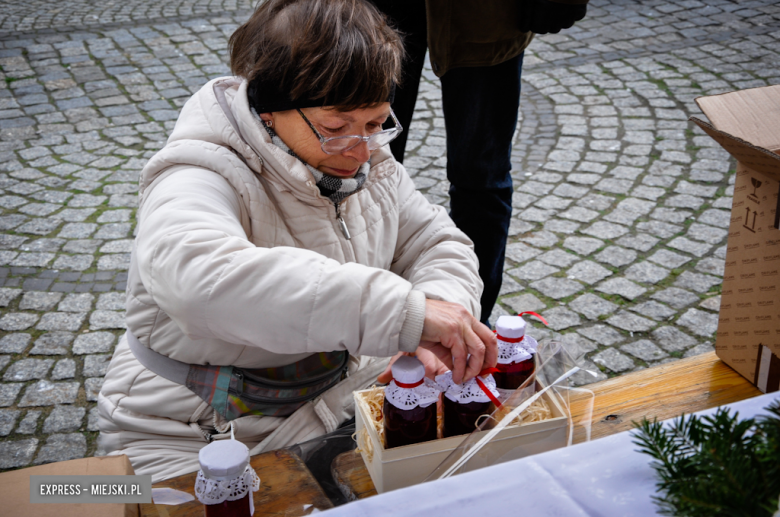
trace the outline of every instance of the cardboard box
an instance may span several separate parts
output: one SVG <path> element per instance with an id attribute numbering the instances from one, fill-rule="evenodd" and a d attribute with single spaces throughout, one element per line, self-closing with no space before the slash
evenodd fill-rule
<path id="1" fill-rule="evenodd" d="M 2 514 L 10 516 L 49 517 L 82 517 L 95 515 L 111 517 L 136 517 L 140 514 L 138 504 L 30 504 L 30 476 L 35 475 L 134 475 L 134 470 L 126 455 L 117 456 L 95 457 L 59 462 L 7 472 L 0 473 L 0 500 L 3 506 Z"/>
<path id="2" fill-rule="evenodd" d="M 698 98 L 697 103 L 711 123 L 691 117 L 693 121 L 714 139 L 738 161 L 727 247 L 727 251 L 716 344 L 716 352 L 719 357 L 764 392 L 777 391 L 780 387 L 780 262 L 780 215 L 778 208 L 780 179 L 780 85 L 776 85 Z"/>
<path id="3" fill-rule="evenodd" d="M 381 442 L 374 425 L 370 424 L 370 411 L 363 398 L 364 394 L 384 388 L 374 388 L 355 392 L 356 420 L 356 428 L 358 433 L 365 429 L 374 450 L 370 458 L 362 450 L 361 454 L 378 493 L 380 493 L 421 483 L 462 443 L 466 435 L 435 440 L 386 450 Z M 564 411 L 556 397 L 550 390 L 541 396 L 546 400 L 552 412 L 553 418 L 538 422 L 506 427 L 479 454 L 490 464 L 500 463 L 562 447 L 567 443 L 568 420 Z M 489 431 L 478 432 L 481 437 Z"/>

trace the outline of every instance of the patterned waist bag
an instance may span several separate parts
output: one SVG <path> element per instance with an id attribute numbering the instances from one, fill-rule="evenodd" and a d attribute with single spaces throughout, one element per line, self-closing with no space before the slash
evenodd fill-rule
<path id="1" fill-rule="evenodd" d="M 219 414 L 229 421 L 245 415 L 275 416 L 282 417 L 290 415 L 307 402 L 314 399 L 342 380 L 346 375 L 349 355 L 346 351 L 318 353 L 292 364 L 275 368 L 245 369 L 232 366 L 196 365 L 182 362 L 163 355 L 145 346 L 128 331 L 126 335 L 130 349 L 138 361 L 149 370 L 173 382 L 184 385 L 213 408 Z"/>

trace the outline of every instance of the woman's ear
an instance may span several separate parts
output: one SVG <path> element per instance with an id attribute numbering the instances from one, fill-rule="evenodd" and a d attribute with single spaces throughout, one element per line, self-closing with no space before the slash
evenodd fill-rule
<path id="1" fill-rule="evenodd" d="M 270 113 L 260 113 L 259 116 L 264 123 L 270 127 L 274 127 L 274 118 L 273 113 L 268 112 Z"/>

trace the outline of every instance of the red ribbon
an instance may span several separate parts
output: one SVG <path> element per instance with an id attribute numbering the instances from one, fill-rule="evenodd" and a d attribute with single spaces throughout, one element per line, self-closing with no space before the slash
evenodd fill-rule
<path id="1" fill-rule="evenodd" d="M 423 384 L 424 380 L 422 379 L 415 383 L 410 384 L 402 383 L 393 378 L 393 380 L 398 387 L 403 388 L 408 388 L 406 389 L 413 388 L 419 386 Z"/>
<path id="2" fill-rule="evenodd" d="M 540 315 L 538 313 L 531 311 L 526 311 L 518 314 L 518 316 L 522 317 L 522 315 L 527 314 L 529 314 L 536 317 L 542 321 L 546 326 L 549 326 L 548 322 Z"/>
<path id="3" fill-rule="evenodd" d="M 517 338 L 507 338 L 497 334 L 496 336 L 498 340 L 509 343 L 518 343 L 523 341 L 525 336 L 524 336 Z"/>
<path id="4" fill-rule="evenodd" d="M 480 376 L 484 376 L 490 374 L 500 371 L 496 368 L 485 368 L 474 378 L 481 389 L 495 405 L 497 408 L 501 408 L 502 406 L 501 402 L 494 396 L 489 388 L 484 384 L 480 378 Z"/>

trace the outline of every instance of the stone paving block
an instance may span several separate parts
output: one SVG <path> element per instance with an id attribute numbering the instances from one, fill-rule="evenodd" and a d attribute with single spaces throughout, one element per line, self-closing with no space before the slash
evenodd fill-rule
<path id="1" fill-rule="evenodd" d="M 56 406 L 45 420 L 43 427 L 43 433 L 49 434 L 52 433 L 66 433 L 78 431 L 81 427 L 84 416 L 86 413 L 86 409 L 81 407 L 63 406 Z"/>
<path id="2" fill-rule="evenodd" d="M 701 257 L 708 253 L 712 249 L 712 244 L 692 241 L 684 237 L 677 237 L 668 243 L 667 245 L 672 248 L 689 253 L 697 257 Z"/>
<path id="3" fill-rule="evenodd" d="M 603 346 L 610 346 L 625 340 L 624 336 L 614 329 L 608 326 L 601 324 L 577 329 L 577 332 L 589 339 Z"/>
<path id="4" fill-rule="evenodd" d="M 522 243 L 515 243 L 511 244 L 508 244 L 506 250 L 506 257 L 516 262 L 521 263 L 531 259 L 541 254 L 542 251 Z"/>
<path id="5" fill-rule="evenodd" d="M 648 284 L 656 284 L 668 276 L 670 271 L 664 268 L 655 265 L 647 261 L 636 263 L 629 267 L 625 271 L 625 277 L 636 282 Z"/>
<path id="6" fill-rule="evenodd" d="M 66 296 L 58 306 L 58 311 L 80 313 L 90 311 L 92 308 L 92 304 L 95 298 L 92 294 L 86 293 L 82 293 L 78 294 L 70 294 Z"/>
<path id="7" fill-rule="evenodd" d="M 7 469 L 26 466 L 30 463 L 37 448 L 38 440 L 34 438 L 20 440 L 0 442 L 0 469 Z"/>
<path id="8" fill-rule="evenodd" d="M 624 278 L 613 278 L 604 281 L 595 288 L 597 291 L 609 294 L 617 294 L 629 300 L 633 300 L 646 292 L 646 289 Z"/>
<path id="9" fill-rule="evenodd" d="M 83 375 L 86 377 L 93 377 L 104 376 L 107 371 L 109 363 L 111 359 L 111 355 L 86 355 L 84 359 Z"/>
<path id="10" fill-rule="evenodd" d="M 125 270 L 129 269 L 130 261 L 130 253 L 116 253 L 118 254 L 104 255 L 98 259 L 98 270 Z"/>
<path id="11" fill-rule="evenodd" d="M 687 358 L 706 353 L 711 352 L 715 350 L 711 343 L 705 342 L 706 343 L 699 344 L 689 349 L 685 352 L 683 357 Z"/>
<path id="12" fill-rule="evenodd" d="M 85 380 L 84 385 L 85 385 L 87 400 L 90 401 L 97 401 L 98 395 L 102 386 L 103 382 L 103 378 L 90 378 Z"/>
<path id="13" fill-rule="evenodd" d="M 697 343 L 697 340 L 681 331 L 675 327 L 670 326 L 656 328 L 651 334 L 654 341 L 662 348 L 668 352 L 677 352 L 688 349 Z"/>
<path id="14" fill-rule="evenodd" d="M 31 338 L 30 334 L 24 333 L 12 333 L 0 338 L 0 353 L 21 353 L 27 348 L 30 342 Z"/>
<path id="15" fill-rule="evenodd" d="M 706 309 L 718 312 L 720 310 L 721 300 L 721 295 L 717 295 L 706 299 L 699 304 L 700 307 Z"/>
<path id="16" fill-rule="evenodd" d="M 125 310 L 126 294 L 124 293 L 115 292 L 113 293 L 109 293 L 101 294 L 95 307 L 100 310 Z"/>
<path id="17" fill-rule="evenodd" d="M 572 386 L 581 386 L 605 380 L 609 377 L 599 370 L 597 366 L 592 362 L 586 359 L 584 359 L 578 363 L 582 370 L 581 370 L 570 377 L 570 379 Z"/>
<path id="18" fill-rule="evenodd" d="M 644 232 L 661 239 L 667 239 L 672 237 L 682 231 L 683 227 L 655 220 L 637 223 L 636 228 L 639 232 Z"/>
<path id="19" fill-rule="evenodd" d="M 665 303 L 679 310 L 696 302 L 699 301 L 699 297 L 691 292 L 675 287 L 671 287 L 655 293 L 650 297 L 652 298 Z"/>
<path id="20" fill-rule="evenodd" d="M 34 379 L 43 379 L 47 374 L 54 363 L 54 359 L 28 359 L 20 360 L 12 364 L 6 371 L 3 377 L 3 381 L 8 382 L 19 382 Z"/>
<path id="21" fill-rule="evenodd" d="M 584 286 L 576 281 L 562 278 L 548 277 L 531 283 L 530 287 L 553 299 L 561 299 L 572 295 L 582 290 Z"/>
<path id="22" fill-rule="evenodd" d="M 557 272 L 559 269 L 536 260 L 527 263 L 520 267 L 508 271 L 509 274 L 519 279 L 530 281 L 540 279 Z"/>
<path id="23" fill-rule="evenodd" d="M 27 410 L 24 417 L 20 422 L 15 432 L 19 434 L 32 434 L 36 433 L 37 429 L 37 424 L 42 411 L 39 410 Z"/>
<path id="24" fill-rule="evenodd" d="M 621 351 L 625 352 L 644 361 L 656 361 L 668 357 L 668 354 L 655 345 L 651 340 L 639 340 L 634 342 L 619 346 Z"/>
<path id="25" fill-rule="evenodd" d="M 611 271 L 594 262 L 585 260 L 578 263 L 573 266 L 566 272 L 569 279 L 573 279 L 581 281 L 587 284 L 592 284 L 600 281 L 612 275 Z"/>
<path id="26" fill-rule="evenodd" d="M 59 293 L 37 292 L 33 291 L 24 293 L 19 305 L 19 309 L 24 310 L 47 311 L 51 310 L 59 302 L 63 295 Z"/>
<path id="27" fill-rule="evenodd" d="M 690 261 L 690 258 L 680 254 L 664 249 L 660 249 L 647 258 L 648 260 L 665 267 L 671 269 L 677 268 Z"/>
<path id="28" fill-rule="evenodd" d="M 625 227 L 617 224 L 599 221 L 581 231 L 581 232 L 603 240 L 611 240 L 626 234 L 629 230 Z"/>
<path id="29" fill-rule="evenodd" d="M 20 412 L 19 410 L 11 409 L 2 409 L 0 412 L 0 436 L 8 436 L 12 431 Z"/>
<path id="30" fill-rule="evenodd" d="M 503 299 L 502 302 L 510 307 L 515 314 L 526 311 L 533 311 L 537 312 L 546 308 L 545 303 L 540 300 L 535 296 L 529 293 L 526 293 L 521 295 Z"/>
<path id="31" fill-rule="evenodd" d="M 635 314 L 624 311 L 620 311 L 607 319 L 606 322 L 611 325 L 630 332 L 646 332 L 653 328 L 656 324 L 652 321 Z"/>
<path id="32" fill-rule="evenodd" d="M 95 310 L 95 311 L 91 313 L 89 322 L 90 324 L 90 330 L 117 329 L 122 329 L 126 328 L 125 317 L 124 311 Z"/>
<path id="33" fill-rule="evenodd" d="M 520 237 L 520 240 L 525 243 L 540 248 L 549 248 L 555 246 L 559 241 L 558 236 L 551 232 L 542 230 L 540 231 L 533 232 L 529 235 L 524 235 Z"/>
<path id="34" fill-rule="evenodd" d="M 686 328 L 696 335 L 707 337 L 711 336 L 717 331 L 718 318 L 717 314 L 701 311 L 694 308 L 690 308 L 678 319 L 677 324 Z"/>
<path id="35" fill-rule="evenodd" d="M 42 380 L 27 387 L 18 407 L 26 407 L 49 406 L 59 404 L 70 404 L 74 403 L 78 392 L 79 386 L 79 382 L 67 382 L 53 383 L 46 380 Z"/>
<path id="36" fill-rule="evenodd" d="M 728 234 L 727 230 L 699 223 L 692 223 L 686 235 L 692 239 L 705 242 L 711 244 L 717 244 L 725 240 Z"/>
<path id="37" fill-rule="evenodd" d="M 0 407 L 7 407 L 13 405 L 23 385 L 22 383 L 13 383 L 11 384 L 0 384 Z"/>
<path id="38" fill-rule="evenodd" d="M 50 312 L 43 315 L 36 328 L 40 330 L 50 330 L 73 331 L 77 331 L 82 325 L 88 314 L 84 313 Z"/>
<path id="39" fill-rule="evenodd" d="M 38 321 L 39 317 L 37 314 L 25 313 L 6 313 L 0 320 L 0 329 L 6 331 L 13 331 L 24 330 L 33 326 Z"/>
<path id="40" fill-rule="evenodd" d="M 551 265 L 564 268 L 569 266 L 578 260 L 577 256 L 558 249 L 554 249 L 543 254 L 538 257 L 538 260 Z"/>
<path id="41" fill-rule="evenodd" d="M 685 289 L 701 293 L 709 291 L 711 287 L 722 284 L 722 280 L 713 276 L 686 271 L 679 275 L 674 284 L 674 286 Z"/>
<path id="42" fill-rule="evenodd" d="M 37 465 L 48 463 L 71 460 L 85 457 L 87 449 L 86 439 L 84 435 L 79 433 L 70 433 L 68 434 L 56 434 L 50 435 L 47 439 L 46 444 L 42 446 L 33 463 Z"/>
<path id="43" fill-rule="evenodd" d="M 605 349 L 592 357 L 593 362 L 604 366 L 611 371 L 617 373 L 625 371 L 634 368 L 635 364 L 629 357 L 612 348 Z"/>
<path id="44" fill-rule="evenodd" d="M 618 305 L 611 302 L 591 293 L 587 293 L 578 297 L 568 304 L 568 307 L 582 314 L 587 318 L 591 320 L 597 320 L 599 317 L 614 313 L 618 309 Z"/>
<path id="45" fill-rule="evenodd" d="M 14 300 L 24 292 L 20 289 L 6 288 L 0 288 L 0 307 L 6 307 Z"/>
<path id="46" fill-rule="evenodd" d="M 75 377 L 76 362 L 72 359 L 67 358 L 59 360 L 52 371 L 50 376 L 52 380 L 58 380 L 69 379 Z"/>
<path id="47" fill-rule="evenodd" d="M 603 242 L 597 239 L 586 237 L 567 237 L 563 243 L 563 247 L 571 250 L 581 255 L 588 256 L 598 249 L 603 246 Z"/>
<path id="48" fill-rule="evenodd" d="M 98 414 L 98 409 L 99 408 L 95 407 L 89 410 L 88 417 L 87 431 L 99 431 Z"/>
<path id="49" fill-rule="evenodd" d="M 698 222 L 722 228 L 728 229 L 730 222 L 730 212 L 724 210 L 720 210 L 712 208 L 704 211 L 698 218 Z"/>
<path id="50" fill-rule="evenodd" d="M 647 301 L 629 308 L 632 311 L 644 316 L 651 318 L 657 321 L 667 320 L 677 313 L 677 311 L 655 301 Z"/>
<path id="51" fill-rule="evenodd" d="M 580 324 L 581 322 L 579 315 L 561 306 L 558 306 L 551 309 L 544 311 L 543 315 L 549 324 L 549 328 L 557 331 L 572 327 Z"/>
<path id="52" fill-rule="evenodd" d="M 636 259 L 637 255 L 635 251 L 622 248 L 618 246 L 609 246 L 593 257 L 600 262 L 605 263 L 617 268 L 631 263 Z"/>
<path id="53" fill-rule="evenodd" d="M 40 355 L 60 355 L 67 354 L 73 339 L 73 334 L 65 331 L 55 331 L 44 334 L 36 340 L 34 345 L 30 352 L 31 354 Z"/>

